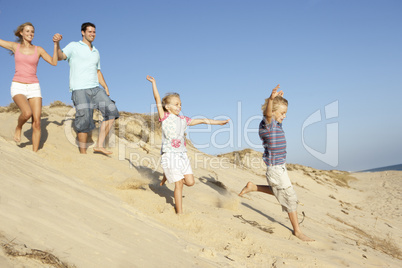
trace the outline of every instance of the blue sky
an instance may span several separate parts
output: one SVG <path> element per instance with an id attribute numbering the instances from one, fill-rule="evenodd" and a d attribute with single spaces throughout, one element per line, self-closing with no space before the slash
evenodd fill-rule
<path id="1" fill-rule="evenodd" d="M 174 91 L 181 94 L 184 114 L 190 117 L 201 116 L 209 118 L 231 118 L 231 124 L 224 127 L 191 127 L 188 136 L 202 151 L 212 154 L 224 153 L 245 148 L 262 149 L 257 130 L 261 116 L 261 105 L 278 82 L 289 102 L 288 116 L 283 124 L 288 144 L 288 162 L 301 164 L 323 169 L 360 170 L 402 163 L 402 109 L 400 103 L 402 99 L 402 2 L 398 0 L 295 0 L 273 1 L 238 0 L 104 1 L 0 1 L 0 39 L 14 41 L 13 32 L 17 26 L 27 21 L 32 22 L 36 29 L 34 44 L 42 46 L 51 55 L 53 33 L 63 33 L 61 47 L 81 39 L 80 25 L 89 20 L 97 25 L 97 35 L 94 45 L 100 50 L 102 71 L 119 110 L 137 113 L 150 113 L 154 102 L 150 84 L 145 78 L 148 74 L 155 77 L 161 94 Z M 71 105 L 68 83 L 69 68 L 67 62 L 61 62 L 54 68 L 41 59 L 38 69 L 38 76 L 41 84 L 44 106 L 58 99 Z M 5 49 L 0 49 L 0 105 L 5 106 L 11 102 L 9 90 L 14 71 L 14 60 Z"/>

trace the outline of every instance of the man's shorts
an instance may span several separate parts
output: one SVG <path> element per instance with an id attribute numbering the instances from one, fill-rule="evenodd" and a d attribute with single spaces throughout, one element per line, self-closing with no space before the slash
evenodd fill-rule
<path id="1" fill-rule="evenodd" d="M 267 168 L 266 176 L 269 186 L 271 186 L 273 192 L 278 201 L 282 205 L 282 210 L 289 213 L 297 210 L 298 201 L 297 196 L 291 183 L 287 171 L 286 166 L 284 163 L 283 165 L 269 166 Z"/>
<path id="2" fill-rule="evenodd" d="M 179 181 L 184 178 L 184 175 L 191 174 L 193 174 L 190 162 L 186 152 L 181 152 L 183 153 L 163 153 L 161 159 L 161 165 L 168 182 L 171 183 L 175 183 L 173 182 Z"/>
<path id="3" fill-rule="evenodd" d="M 99 87 L 95 87 L 97 88 L 74 90 L 72 93 L 72 100 L 76 109 L 76 113 L 74 123 L 74 127 L 77 132 L 82 132 L 87 133 L 94 129 L 95 125 L 93 119 L 93 110 L 98 109 L 101 113 L 104 121 L 112 119 L 116 119 L 119 117 L 119 113 L 115 104 L 106 93 L 105 90 Z"/>
<path id="4" fill-rule="evenodd" d="M 11 96 L 13 99 L 16 95 L 20 94 L 24 95 L 28 99 L 34 98 L 37 97 L 42 98 L 41 91 L 41 89 L 39 83 L 30 84 L 26 84 L 17 82 L 12 82 L 10 90 Z"/>

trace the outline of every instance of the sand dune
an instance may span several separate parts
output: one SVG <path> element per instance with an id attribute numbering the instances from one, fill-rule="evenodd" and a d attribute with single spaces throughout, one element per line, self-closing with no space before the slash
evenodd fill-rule
<path id="1" fill-rule="evenodd" d="M 265 169 L 260 153 L 250 150 L 215 157 L 202 153 L 189 145 L 196 182 L 194 187 L 184 189 L 183 207 L 185 214 L 177 217 L 173 205 L 173 185 L 158 186 L 163 172 L 159 166 L 160 132 L 153 132 L 145 126 L 154 123 L 150 117 L 125 113 L 118 124 L 119 136 L 113 135 L 109 138 L 110 149 L 115 153 L 109 157 L 93 153 L 90 147 L 88 155 L 80 155 L 74 143 L 75 134 L 71 129 L 71 120 L 74 111 L 69 107 L 55 105 L 43 108 L 42 127 L 42 146 L 38 153 L 32 153 L 30 124 L 26 124 L 21 142 L 18 146 L 11 140 L 18 114 L 1 107 L 0 150 L 1 155 L 0 168 L 1 179 L 0 196 L 0 267 L 200 267 L 400 267 L 402 263 L 401 243 L 402 229 L 400 205 L 402 200 L 402 172 L 360 173 L 354 174 L 338 171 L 323 171 L 289 163 L 289 172 L 301 204 L 298 215 L 304 232 L 317 241 L 307 243 L 300 241 L 292 235 L 289 221 L 274 198 L 260 193 L 251 193 L 242 198 L 236 195 L 248 181 L 265 184 Z"/>

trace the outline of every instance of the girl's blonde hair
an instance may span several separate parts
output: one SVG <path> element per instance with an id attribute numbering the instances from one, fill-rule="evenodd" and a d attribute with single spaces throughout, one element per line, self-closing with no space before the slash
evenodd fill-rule
<path id="1" fill-rule="evenodd" d="M 17 42 L 22 44 L 23 40 L 21 35 L 21 31 L 23 31 L 23 30 L 26 26 L 30 26 L 34 28 L 35 29 L 32 23 L 28 22 L 26 22 L 26 23 L 19 25 L 15 31 L 14 30 L 14 34 L 17 38 Z"/>
<path id="2" fill-rule="evenodd" d="M 273 105 L 272 112 L 275 112 L 281 105 L 288 106 L 288 101 L 284 98 L 280 96 L 276 96 L 273 101 Z M 261 108 L 262 110 L 263 115 L 265 115 L 265 113 L 268 103 L 269 98 L 267 98 Z"/>
<path id="3" fill-rule="evenodd" d="M 180 99 L 180 95 L 178 93 L 172 92 L 170 93 L 168 93 L 163 97 L 162 102 L 162 106 L 164 111 L 167 112 L 168 112 L 167 108 L 165 107 L 170 103 L 170 99 L 174 97 L 176 97 Z"/>

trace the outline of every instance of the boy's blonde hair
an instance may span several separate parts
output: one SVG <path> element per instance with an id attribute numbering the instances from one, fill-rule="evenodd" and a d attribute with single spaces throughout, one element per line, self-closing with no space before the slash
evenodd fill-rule
<path id="1" fill-rule="evenodd" d="M 273 105 L 272 112 L 275 112 L 281 105 L 288 106 L 288 101 L 284 98 L 281 96 L 276 96 L 273 101 Z M 263 115 L 265 115 L 265 113 L 268 103 L 269 98 L 267 98 L 261 108 L 262 110 Z"/>
<path id="2" fill-rule="evenodd" d="M 179 94 L 175 92 L 170 92 L 172 93 L 168 93 L 163 97 L 162 102 L 162 106 L 164 111 L 167 112 L 168 112 L 167 108 L 165 107 L 170 103 L 170 99 L 174 97 L 176 97 L 180 99 L 180 95 Z"/>

